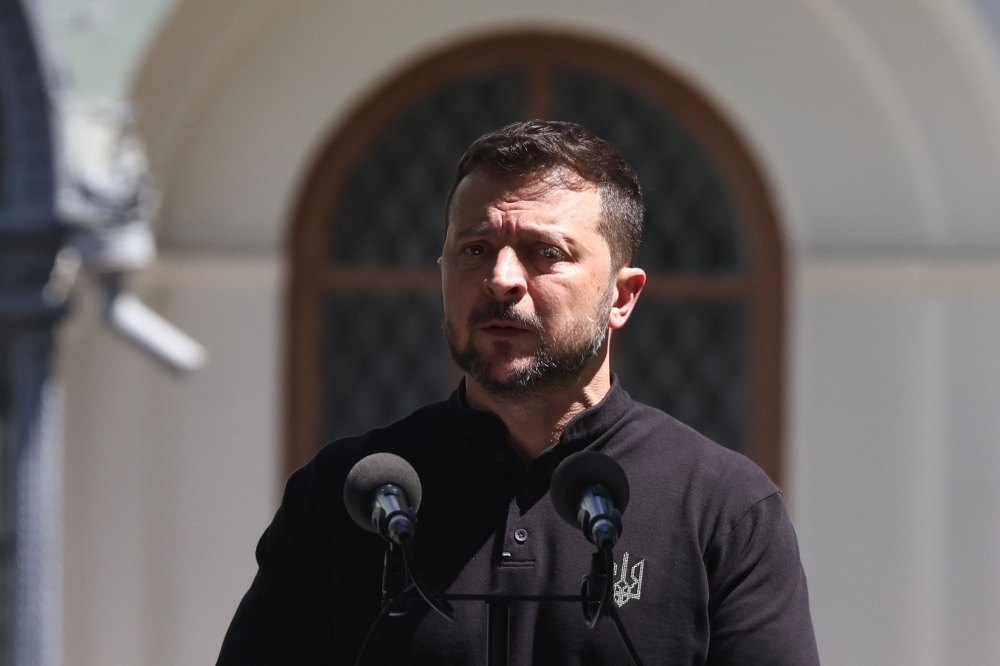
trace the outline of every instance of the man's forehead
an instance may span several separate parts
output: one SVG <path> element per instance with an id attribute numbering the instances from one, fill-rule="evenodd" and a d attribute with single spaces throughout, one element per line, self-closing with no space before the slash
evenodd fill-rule
<path id="1" fill-rule="evenodd" d="M 474 172 L 461 181 L 455 192 L 450 213 L 450 226 L 466 231 L 472 228 L 489 224 L 499 216 L 545 223 L 567 223 L 571 225 L 595 228 L 601 214 L 601 194 L 596 186 L 565 170 L 554 171 L 515 177 L 503 177 L 479 171 Z"/>

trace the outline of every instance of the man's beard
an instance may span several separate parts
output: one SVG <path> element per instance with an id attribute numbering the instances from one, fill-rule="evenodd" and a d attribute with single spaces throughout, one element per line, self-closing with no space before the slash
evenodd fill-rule
<path id="1" fill-rule="evenodd" d="M 467 324 L 470 334 L 464 348 L 459 348 L 454 324 L 446 315 L 444 325 L 445 335 L 452 357 L 458 366 L 487 391 L 498 398 L 509 400 L 521 400 L 527 397 L 552 392 L 569 385 L 577 379 L 588 362 L 600 352 L 608 334 L 608 320 L 612 306 L 612 297 L 615 284 L 611 282 L 596 313 L 577 321 L 565 340 L 550 345 L 545 343 L 544 326 L 537 316 L 518 312 L 512 302 L 491 301 L 470 312 Z M 542 343 L 524 364 L 508 372 L 505 377 L 497 378 L 493 370 L 493 364 L 476 349 L 472 342 L 472 332 L 476 326 L 491 321 L 508 321 L 534 332 L 541 337 Z M 502 355 L 510 354 L 514 345 L 508 340 L 495 340 L 493 344 L 494 351 Z"/>

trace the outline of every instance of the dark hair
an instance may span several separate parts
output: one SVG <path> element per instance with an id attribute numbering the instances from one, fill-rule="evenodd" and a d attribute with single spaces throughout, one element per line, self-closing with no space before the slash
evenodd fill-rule
<path id="1" fill-rule="evenodd" d="M 459 163 L 455 179 L 447 195 L 445 206 L 445 223 L 447 228 L 453 196 L 460 182 L 473 171 L 482 170 L 493 176 L 516 178 L 567 169 L 586 182 L 596 185 L 601 197 L 603 216 L 598 228 L 609 244 L 613 264 L 616 269 L 632 263 L 640 243 L 644 212 L 644 207 L 640 185 L 636 173 L 613 144 L 594 135 L 575 123 L 560 121 L 533 120 L 513 123 L 479 138 L 470 146 Z"/>

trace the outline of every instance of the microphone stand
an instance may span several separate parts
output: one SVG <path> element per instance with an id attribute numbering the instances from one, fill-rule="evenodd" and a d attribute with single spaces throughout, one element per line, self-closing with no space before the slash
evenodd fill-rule
<path id="1" fill-rule="evenodd" d="M 487 666 L 505 666 L 510 663 L 509 658 L 510 599 L 493 599 L 487 601 Z"/>
<path id="2" fill-rule="evenodd" d="M 581 600 L 584 616 L 587 620 L 589 629 L 594 629 L 600 618 L 607 613 L 613 594 L 613 581 L 610 573 L 613 569 L 613 558 L 612 547 L 608 546 L 592 554 L 590 573 L 584 577 L 581 589 Z"/>
<path id="3" fill-rule="evenodd" d="M 383 610 L 395 598 L 401 596 L 411 584 L 406 569 L 401 548 L 388 540 L 385 554 L 382 585 L 382 606 Z M 391 612 L 390 617 L 404 616 L 408 611 L 408 604 L 400 603 L 398 609 Z"/>
<path id="4" fill-rule="evenodd" d="M 402 549 L 390 545 L 386 552 L 385 568 L 383 572 L 383 595 L 382 610 L 372 625 L 355 662 L 355 666 L 363 666 L 376 636 L 388 618 L 406 614 L 406 602 L 421 599 L 448 619 L 454 621 L 446 611 L 452 610 L 448 601 L 482 601 L 487 603 L 487 666 L 509 666 L 509 645 L 510 607 L 512 602 L 573 602 L 581 604 L 589 628 L 593 629 L 604 614 L 611 617 L 633 663 L 637 666 L 644 666 L 613 603 L 613 548 L 607 547 L 592 554 L 590 573 L 584 576 L 580 594 L 576 595 L 460 594 L 436 594 L 427 589 L 416 574 L 407 543 Z"/>

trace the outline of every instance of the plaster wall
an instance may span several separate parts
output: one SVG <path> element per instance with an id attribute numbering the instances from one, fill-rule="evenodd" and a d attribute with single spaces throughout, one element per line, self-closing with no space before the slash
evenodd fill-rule
<path id="1" fill-rule="evenodd" d="M 65 545 L 65 662 L 67 666 L 170 665 L 214 663 L 228 623 L 256 570 L 254 549 L 277 504 L 282 482 L 280 472 L 282 279 L 280 265 L 263 257 L 213 257 L 209 262 L 196 259 L 165 260 L 135 286 L 145 301 L 211 349 L 211 363 L 197 374 L 182 377 L 170 374 L 101 328 L 89 288 L 75 316 L 61 333 L 59 376 L 67 391 Z"/>
<path id="2" fill-rule="evenodd" d="M 792 492 L 795 523 L 808 576 L 817 635 L 825 664 L 991 664 L 1000 658 L 1000 642 L 989 628 L 1000 619 L 1000 605 L 992 591 L 1000 581 L 997 504 L 1000 494 L 994 480 L 1000 466 L 996 443 L 1000 438 L 1000 358 L 993 339 L 1000 321 L 1000 265 L 993 263 L 938 263 L 852 262 L 811 265 L 801 271 L 796 300 L 792 363 Z"/>
<path id="3" fill-rule="evenodd" d="M 986 48 L 964 46 L 988 41 L 981 24 L 950 18 L 967 16 L 955 1 L 909 3 L 820 0 L 771 0 L 761 3 L 634 1 L 619 6 L 599 2 L 489 3 L 295 2 L 269 5 L 260 0 L 232 23 L 220 20 L 224 9 L 210 3 L 185 2 L 162 34 L 170 39 L 154 44 L 133 88 L 154 165 L 170 192 L 164 207 L 162 240 L 175 247 L 278 248 L 309 160 L 347 110 L 378 83 L 417 56 L 476 34 L 528 27 L 572 31 L 624 44 L 688 78 L 727 114 L 754 149 L 771 178 L 793 248 L 933 247 L 978 244 L 1000 245 L 1000 230 L 989 215 L 1000 207 L 1000 139 L 996 67 Z M 207 33 L 214 17 L 221 32 L 219 43 L 191 43 L 180 35 Z"/>

